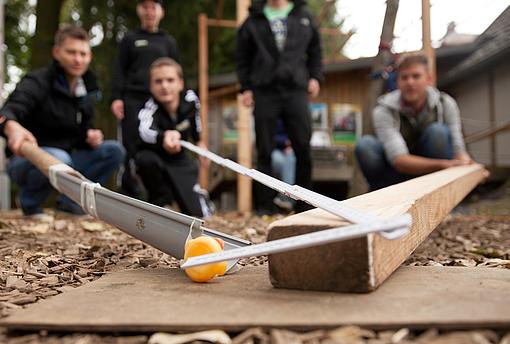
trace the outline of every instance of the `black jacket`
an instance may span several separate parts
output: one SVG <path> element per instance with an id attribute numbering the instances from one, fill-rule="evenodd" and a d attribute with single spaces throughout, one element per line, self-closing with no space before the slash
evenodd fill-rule
<path id="1" fill-rule="evenodd" d="M 236 54 L 237 72 L 242 91 L 281 85 L 289 89 L 306 88 L 310 78 L 314 78 L 319 81 L 323 81 L 321 58 L 321 48 L 319 31 L 313 22 L 311 15 L 305 8 L 305 0 L 295 0 L 293 9 L 289 14 L 287 21 L 287 36 L 285 46 L 281 54 L 276 45 L 273 33 L 269 23 L 263 12 L 266 1 L 255 1 L 250 10 L 250 15 L 240 28 L 237 35 L 237 50 Z"/>
<path id="2" fill-rule="evenodd" d="M 86 149 L 91 147 L 85 142 L 87 130 L 93 127 L 95 103 L 100 94 L 95 76 L 88 70 L 82 77 L 88 94 L 83 97 L 76 97 L 71 94 L 64 72 L 58 63 L 55 61 L 47 67 L 30 72 L 18 83 L 15 90 L 9 97 L 1 110 L 0 114 L 8 119 L 16 120 L 36 137 L 39 145 L 59 148 L 69 151 L 75 148 Z"/>
<path id="3" fill-rule="evenodd" d="M 171 36 L 162 31 L 152 33 L 139 29 L 130 32 L 123 38 L 119 45 L 117 60 L 114 68 L 114 72 L 112 90 L 112 100 L 121 99 L 129 92 L 140 92 L 149 95 L 149 69 L 152 62 L 161 57 L 170 57 L 178 62 L 178 54 L 177 45 L 175 39 Z"/>
<path id="4" fill-rule="evenodd" d="M 170 155 L 163 147 L 164 132 L 167 130 L 176 130 L 180 132 L 182 141 L 192 139 L 197 143 L 200 139 L 201 126 L 200 109 L 200 103 L 196 94 L 192 90 L 188 90 L 181 93 L 179 106 L 176 113 L 172 116 L 159 104 L 152 98 L 148 101 L 138 115 L 139 121 L 139 135 L 140 137 L 139 150 L 149 149 L 155 151 L 158 155 L 166 160 L 172 160 L 181 159 L 185 157 L 184 151 Z"/>

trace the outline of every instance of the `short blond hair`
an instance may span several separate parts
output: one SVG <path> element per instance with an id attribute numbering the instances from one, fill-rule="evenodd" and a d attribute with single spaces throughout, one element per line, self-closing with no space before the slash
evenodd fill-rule
<path id="1" fill-rule="evenodd" d="M 151 77 L 152 75 L 152 71 L 157 68 L 161 67 L 166 66 L 174 67 L 175 68 L 180 79 L 183 79 L 183 70 L 181 65 L 173 59 L 168 57 L 162 57 L 157 59 L 151 64 L 149 72 Z"/>

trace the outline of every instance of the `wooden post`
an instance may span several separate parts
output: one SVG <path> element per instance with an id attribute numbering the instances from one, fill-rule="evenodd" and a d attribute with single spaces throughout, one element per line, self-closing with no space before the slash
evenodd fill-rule
<path id="1" fill-rule="evenodd" d="M 245 167 L 251 167 L 252 159 L 252 152 L 250 124 L 251 109 L 244 106 L 239 95 L 238 98 L 238 142 L 237 146 L 238 156 L 238 162 Z M 238 181 L 237 185 L 238 189 L 237 193 L 238 197 L 238 210 L 241 212 L 250 212 L 252 209 L 252 180 L 243 176 L 238 176 Z M 248 15 L 248 9 L 250 4 L 250 0 L 237 0 L 237 22 L 239 26 L 244 22 Z"/>
<path id="2" fill-rule="evenodd" d="M 199 95 L 201 107 L 201 122 L 202 126 L 201 139 L 207 146 L 209 145 L 208 138 L 208 87 L 208 27 L 207 23 L 208 19 L 207 14 L 199 14 L 198 27 L 199 35 L 198 40 L 199 70 Z M 208 185 L 208 170 L 206 166 L 201 165 L 199 173 L 199 181 L 202 188 L 207 189 Z"/>
<path id="3" fill-rule="evenodd" d="M 432 47 L 431 42 L 431 35 L 430 12 L 430 0 L 422 0 L 422 49 L 424 53 L 428 57 L 429 65 L 429 71 L 431 74 L 432 80 L 431 82 L 434 87 L 436 84 L 436 62 L 435 51 Z"/>

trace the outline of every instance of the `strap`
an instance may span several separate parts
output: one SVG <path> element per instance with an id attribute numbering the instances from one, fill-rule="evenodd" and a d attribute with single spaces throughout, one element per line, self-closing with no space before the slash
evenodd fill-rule
<path id="1" fill-rule="evenodd" d="M 49 180 L 52 186 L 60 192 L 61 192 L 61 190 L 58 184 L 57 176 L 57 172 L 70 172 L 75 170 L 71 167 L 63 163 L 59 163 L 61 164 L 55 164 L 49 167 L 48 172 L 48 174 Z"/>
<path id="2" fill-rule="evenodd" d="M 101 185 L 99 183 L 95 183 L 88 181 L 83 181 L 80 185 L 80 204 L 84 211 L 95 218 L 99 218 L 97 211 L 95 196 L 95 188 L 101 188 Z"/>

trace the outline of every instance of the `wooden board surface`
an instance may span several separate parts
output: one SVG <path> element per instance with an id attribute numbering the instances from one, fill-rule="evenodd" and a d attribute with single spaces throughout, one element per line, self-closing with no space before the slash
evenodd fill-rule
<path id="1" fill-rule="evenodd" d="M 482 165 L 475 164 L 440 171 L 346 200 L 344 204 L 384 218 L 407 213 L 412 214 L 413 222 L 410 234 L 398 240 L 387 240 L 378 235 L 370 235 L 366 237 L 307 249 L 270 255 L 269 262 L 271 280 L 276 287 L 309 290 L 321 290 L 347 292 L 367 292 L 372 291 L 382 284 L 387 277 L 400 266 L 403 262 L 458 203 L 475 187 L 484 179 L 486 172 Z M 268 240 L 272 240 L 347 225 L 346 221 L 320 209 L 316 209 L 291 216 L 271 224 Z"/>
<path id="2" fill-rule="evenodd" d="M 221 278 L 207 284 L 195 284 L 190 282 L 181 271 L 175 269 L 137 270 L 119 272 L 107 275 L 94 282 L 30 306 L 2 320 L 0 325 L 11 329 L 69 331 L 119 331 L 126 332 L 149 331 L 178 331 L 221 328 L 234 331 L 256 326 L 267 327 L 282 327 L 299 330 L 309 330 L 319 328 L 331 328 L 347 324 L 353 324 L 375 328 L 398 328 L 403 327 L 422 328 L 432 326 L 442 328 L 510 327 L 510 270 L 490 268 L 433 267 L 401 267 L 379 290 L 369 294 L 346 294 L 274 289 L 269 282 L 267 267 L 245 267 L 239 273 Z"/>

